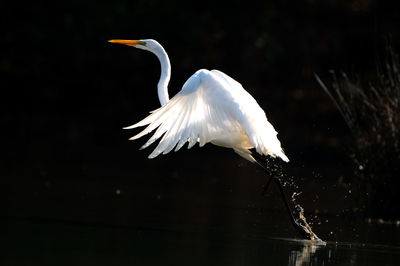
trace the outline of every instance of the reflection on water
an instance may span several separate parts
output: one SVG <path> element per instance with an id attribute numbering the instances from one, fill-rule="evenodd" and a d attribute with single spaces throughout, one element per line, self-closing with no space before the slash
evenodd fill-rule
<path id="1" fill-rule="evenodd" d="M 297 251 L 293 250 L 290 255 L 289 258 L 289 265 L 294 265 L 299 266 L 304 264 L 305 263 L 310 263 L 312 255 L 314 255 L 316 250 L 320 247 L 323 246 L 312 242 L 308 242 L 310 243 L 304 243 L 304 245 L 301 250 L 302 251 Z"/>
<path id="2" fill-rule="evenodd" d="M 306 240 L 271 238 L 260 233 L 256 234 L 231 232 L 213 228 L 206 228 L 150 229 L 93 225 L 64 224 L 56 223 L 10 222 L 1 221 L 0 265 L 113 265 L 399 265 L 400 259 L 400 248 L 396 246 L 385 246 L 348 243 L 332 243 L 320 244 Z"/>

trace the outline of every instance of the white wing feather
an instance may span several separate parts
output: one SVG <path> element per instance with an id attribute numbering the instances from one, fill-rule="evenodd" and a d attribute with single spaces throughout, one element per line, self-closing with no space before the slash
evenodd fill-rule
<path id="1" fill-rule="evenodd" d="M 129 129 L 148 125 L 144 130 L 130 139 L 137 139 L 149 133 L 157 128 L 156 132 L 141 148 L 146 148 L 161 137 L 161 139 L 154 151 L 148 157 L 153 158 L 162 153 L 165 154 L 169 152 L 175 147 L 176 152 L 188 141 L 188 148 L 199 142 L 200 147 L 208 142 L 225 147 L 232 148 L 240 155 L 249 160 L 255 162 L 249 150 L 254 147 L 259 154 L 281 157 L 285 161 L 289 161 L 281 149 L 280 142 L 276 137 L 277 133 L 267 119 L 264 112 L 253 98 L 239 83 L 220 71 L 199 70 L 187 80 L 181 91 L 160 108 L 154 111 L 144 119 L 137 123 L 125 129 Z"/>

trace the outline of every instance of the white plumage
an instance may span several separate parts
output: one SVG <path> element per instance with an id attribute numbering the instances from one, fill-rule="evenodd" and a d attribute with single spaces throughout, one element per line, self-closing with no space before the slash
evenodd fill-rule
<path id="1" fill-rule="evenodd" d="M 160 60 L 162 72 L 158 87 L 159 98 L 162 106 L 141 121 L 125 129 L 130 129 L 143 126 L 147 126 L 144 130 L 130 139 L 137 139 L 155 130 L 154 134 L 141 148 L 145 148 L 161 138 L 157 146 L 148 158 L 153 158 L 162 153 L 166 154 L 173 149 L 178 150 L 188 141 L 188 149 L 198 142 L 201 147 L 209 142 L 215 145 L 233 149 L 237 154 L 252 162 L 256 162 L 249 149 L 255 148 L 256 152 L 262 155 L 269 155 L 273 157 L 279 157 L 285 161 L 289 161 L 282 149 L 275 130 L 268 121 L 264 112 L 253 97 L 235 80 L 218 70 L 199 70 L 188 79 L 183 86 L 181 91 L 168 101 L 167 87 L 170 77 L 170 65 L 168 57 L 161 45 L 154 40 L 141 40 L 137 41 L 121 40 L 113 40 L 109 42 L 125 44 L 153 52 Z"/>

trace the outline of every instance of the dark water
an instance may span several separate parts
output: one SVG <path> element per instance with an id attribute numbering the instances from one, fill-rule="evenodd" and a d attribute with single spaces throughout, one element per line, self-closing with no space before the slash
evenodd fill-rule
<path id="1" fill-rule="evenodd" d="M 202 228 L 158 229 L 75 224 L 20 221 L 2 221 L 1 226 L 1 265 L 400 265 L 400 247 L 393 245 L 329 242 L 323 245 L 292 238 L 270 238 L 266 232 L 249 232 L 240 234 L 213 228 L 206 229 Z"/>

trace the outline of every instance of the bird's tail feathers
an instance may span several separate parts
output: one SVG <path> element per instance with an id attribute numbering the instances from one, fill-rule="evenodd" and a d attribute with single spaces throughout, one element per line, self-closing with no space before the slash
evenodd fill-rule
<path id="1" fill-rule="evenodd" d="M 245 159 L 253 163 L 257 162 L 256 161 L 253 157 L 251 151 L 250 151 L 247 149 L 245 149 L 233 148 L 236 153 Z"/>
<path id="2" fill-rule="evenodd" d="M 280 157 L 283 161 L 288 162 L 289 162 L 289 159 L 284 153 L 282 149 L 281 152 L 276 154 L 279 158 Z"/>

